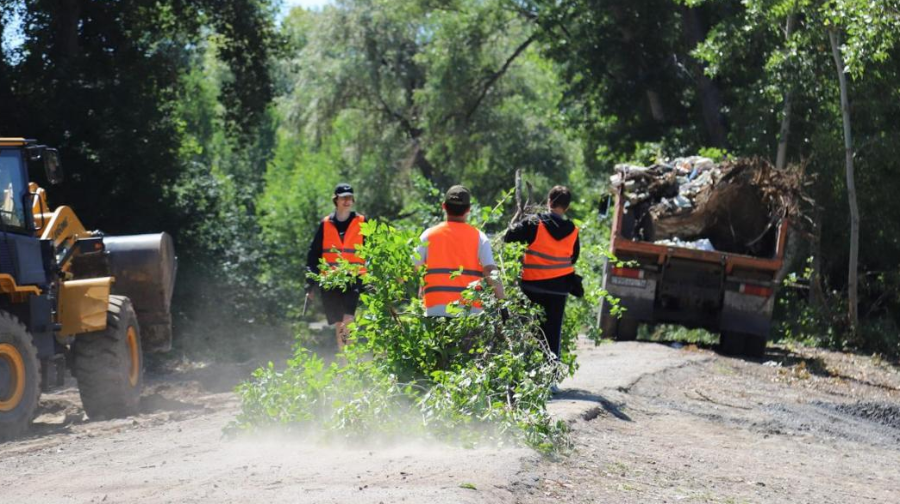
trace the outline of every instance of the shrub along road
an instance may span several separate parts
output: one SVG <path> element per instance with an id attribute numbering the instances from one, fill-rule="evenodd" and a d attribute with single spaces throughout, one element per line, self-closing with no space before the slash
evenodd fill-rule
<path id="1" fill-rule="evenodd" d="M 900 371 L 877 359 L 823 351 L 774 349 L 760 362 L 729 358 L 691 346 L 678 349 L 653 343 L 621 343 L 581 348 L 579 373 L 561 386 L 563 392 L 551 405 L 553 412 L 573 425 L 574 453 L 558 461 L 545 460 L 528 449 L 484 447 L 472 450 L 413 440 L 352 446 L 276 436 L 234 440 L 223 439 L 221 430 L 234 416 L 239 405 L 231 389 L 252 367 L 226 366 L 171 370 L 150 376 L 142 405 L 144 413 L 130 420 L 85 421 L 74 388 L 44 396 L 39 417 L 30 437 L 0 445 L 0 481 L 5 502 L 27 503 L 112 502 L 214 502 L 229 503 L 308 502 L 526 502 L 793 502 L 895 502 L 900 472 Z"/>

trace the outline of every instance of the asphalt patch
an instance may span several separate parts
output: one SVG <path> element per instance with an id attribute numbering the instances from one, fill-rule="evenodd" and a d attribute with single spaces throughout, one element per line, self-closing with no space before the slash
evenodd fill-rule
<path id="1" fill-rule="evenodd" d="M 841 413 L 888 427 L 895 429 L 900 430 L 900 405 L 876 402 L 858 402 L 850 404 L 836 404 L 826 405 Z"/>

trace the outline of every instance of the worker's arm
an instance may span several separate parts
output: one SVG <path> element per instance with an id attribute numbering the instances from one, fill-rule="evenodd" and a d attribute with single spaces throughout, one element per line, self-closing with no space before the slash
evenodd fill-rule
<path id="1" fill-rule="evenodd" d="M 573 266 L 576 263 L 580 255 L 580 234 L 576 239 L 573 249 L 572 262 Z"/>
<path id="2" fill-rule="evenodd" d="M 413 257 L 417 274 L 424 265 L 427 259 L 428 246 L 427 235 L 427 230 L 420 235 L 420 243 L 416 249 L 416 253 Z M 419 286 L 418 298 L 424 298 L 424 284 Z"/>
<path id="3" fill-rule="evenodd" d="M 500 273 L 496 265 L 491 265 L 483 267 L 483 274 L 489 284 L 492 288 L 497 299 L 504 299 L 505 297 L 504 287 L 498 276 L 496 277 L 491 274 L 494 272 Z"/>
<path id="4" fill-rule="evenodd" d="M 320 222 L 316 233 L 309 247 L 307 255 L 307 272 L 318 273 L 319 271 L 319 263 L 322 256 L 322 253 L 324 234 L 323 224 Z M 312 298 L 314 290 L 315 282 L 313 279 L 307 277 L 306 282 L 307 297 Z"/>
<path id="5" fill-rule="evenodd" d="M 504 242 L 511 243 L 521 243 L 530 244 L 535 240 L 537 231 L 537 223 L 532 219 L 526 219 L 510 227 L 504 235 Z"/>
<path id="6" fill-rule="evenodd" d="M 484 277 L 492 287 L 496 297 L 503 300 L 505 297 L 504 289 L 499 277 L 499 273 L 495 278 L 492 274 L 494 272 L 499 272 L 494 260 L 490 242 L 482 231 L 479 237 L 479 252 L 478 250 L 479 261 L 482 265 Z"/>

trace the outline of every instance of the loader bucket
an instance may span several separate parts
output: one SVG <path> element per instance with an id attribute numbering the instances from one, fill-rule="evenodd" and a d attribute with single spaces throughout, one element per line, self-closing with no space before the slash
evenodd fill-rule
<path id="1" fill-rule="evenodd" d="M 114 278 L 112 294 L 124 295 L 131 299 L 137 315 L 144 352 L 163 352 L 171 349 L 172 341 L 172 321 L 170 309 L 177 267 L 177 261 L 171 236 L 165 233 L 125 236 L 104 236 L 104 244 L 109 256 L 110 273 Z"/>

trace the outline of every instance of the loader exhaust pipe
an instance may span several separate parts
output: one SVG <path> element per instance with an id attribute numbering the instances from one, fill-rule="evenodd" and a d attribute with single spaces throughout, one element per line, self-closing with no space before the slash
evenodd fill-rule
<path id="1" fill-rule="evenodd" d="M 124 295 L 130 298 L 136 311 L 144 352 L 164 352 L 170 350 L 172 345 L 172 329 L 171 304 L 177 267 L 177 261 L 171 236 L 166 233 L 122 236 L 104 236 L 103 241 L 108 254 L 110 273 L 115 278 L 112 288 L 112 294 Z"/>

